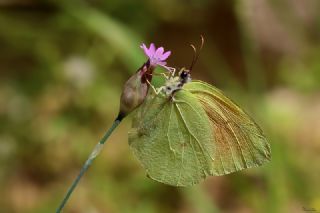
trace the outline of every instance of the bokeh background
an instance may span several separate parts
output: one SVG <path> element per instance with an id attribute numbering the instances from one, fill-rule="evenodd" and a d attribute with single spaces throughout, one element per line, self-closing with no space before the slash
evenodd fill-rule
<path id="1" fill-rule="evenodd" d="M 95 144 L 110 126 L 118 111 L 120 94 L 124 83 L 146 59 L 138 45 L 153 42 L 173 51 L 168 64 L 178 67 L 188 66 L 193 58 L 190 43 L 199 44 L 201 34 L 206 41 L 199 60 L 193 72 L 193 78 L 201 79 L 217 86 L 246 110 L 261 126 L 270 141 L 272 150 L 272 161 L 265 166 L 220 177 L 210 177 L 199 185 L 189 188 L 175 188 L 158 183 L 147 178 L 144 171 L 132 154 L 127 143 L 127 133 L 131 124 L 130 116 L 119 126 L 81 182 L 66 207 L 65 212 L 78 213 L 141 213 L 176 212 L 180 213 L 207 212 L 305 212 L 309 210 L 320 212 L 320 18 L 320 2 L 316 0 L 231 0 L 227 1 L 213 0 L 99 0 L 75 1 L 0 0 L 0 213 L 25 212 L 53 212 Z"/>

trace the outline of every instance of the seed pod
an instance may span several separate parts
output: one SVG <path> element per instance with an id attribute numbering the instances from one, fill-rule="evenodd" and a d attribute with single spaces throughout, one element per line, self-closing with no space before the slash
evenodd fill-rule
<path id="1" fill-rule="evenodd" d="M 135 74 L 128 79 L 124 86 L 122 94 L 120 100 L 120 109 L 119 114 L 117 119 L 121 120 L 123 118 L 139 106 L 141 105 L 145 98 L 147 94 L 149 89 L 150 84 L 149 86 L 148 82 L 151 82 L 152 78 L 152 73 L 154 69 L 154 66 L 150 66 L 150 64 L 149 59 Z"/>

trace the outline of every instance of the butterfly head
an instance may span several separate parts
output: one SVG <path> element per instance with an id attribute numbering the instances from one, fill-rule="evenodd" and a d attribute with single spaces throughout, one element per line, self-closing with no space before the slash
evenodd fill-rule
<path id="1" fill-rule="evenodd" d="M 184 84 L 189 82 L 191 81 L 191 77 L 190 70 L 188 70 L 184 68 L 182 68 L 179 73 L 179 77 L 181 82 L 182 83 Z"/>

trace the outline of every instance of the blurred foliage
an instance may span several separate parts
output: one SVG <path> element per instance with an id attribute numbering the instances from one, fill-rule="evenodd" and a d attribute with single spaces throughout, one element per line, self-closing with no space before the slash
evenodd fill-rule
<path id="1" fill-rule="evenodd" d="M 313 208 L 320 212 L 320 89 L 320 26 L 319 1 L 281 0 L 277 1 L 255 0 L 212 1 L 204 0 L 139 0 L 44 1 L 28 0 L 1 0 L 0 6 L 0 212 L 53 212 L 90 151 L 112 122 L 118 110 L 120 93 L 123 83 L 146 60 L 139 46 L 143 42 L 153 42 L 173 51 L 169 64 L 177 67 L 188 66 L 192 57 L 192 51 L 188 44 L 199 42 L 199 34 L 204 35 L 206 42 L 199 61 L 193 73 L 193 77 L 207 81 L 222 89 L 252 115 L 265 131 L 270 141 L 272 149 L 272 162 L 265 166 L 221 177 L 210 177 L 200 185 L 189 188 L 176 188 L 163 185 L 146 178 L 143 170 L 134 158 L 127 144 L 127 131 L 130 126 L 130 118 L 126 119 L 111 137 L 103 152 L 81 182 L 66 208 L 66 212 L 229 212 L 301 212 Z"/>

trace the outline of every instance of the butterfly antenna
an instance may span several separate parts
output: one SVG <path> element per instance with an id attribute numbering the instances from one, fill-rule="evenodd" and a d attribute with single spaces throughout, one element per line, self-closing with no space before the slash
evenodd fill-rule
<path id="1" fill-rule="evenodd" d="M 193 50 L 194 54 L 193 53 L 193 58 L 190 66 L 189 69 L 191 71 L 197 59 L 195 58 L 197 58 L 197 54 L 196 47 L 192 44 L 190 44 L 190 45 Z"/>
<path id="2" fill-rule="evenodd" d="M 192 70 L 199 57 L 201 51 L 204 45 L 204 38 L 201 34 L 200 38 L 201 36 L 201 43 L 198 53 L 196 47 L 192 44 L 190 44 L 190 45 L 194 52 L 193 59 L 191 64 L 189 68 L 190 72 Z"/>

